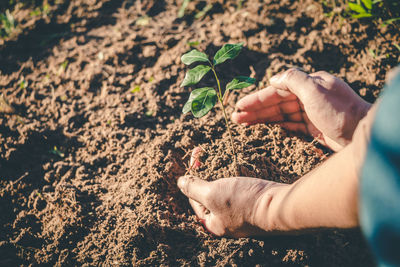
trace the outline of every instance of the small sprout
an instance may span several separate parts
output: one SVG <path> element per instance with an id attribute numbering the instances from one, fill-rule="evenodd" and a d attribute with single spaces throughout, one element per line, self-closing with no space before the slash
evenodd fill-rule
<path id="1" fill-rule="evenodd" d="M 40 192 L 36 192 L 36 194 L 40 199 L 44 200 L 44 198 Z"/>
<path id="2" fill-rule="evenodd" d="M 18 123 L 22 125 L 25 125 L 25 123 L 22 117 L 18 115 L 16 117 Z"/>
<path id="3" fill-rule="evenodd" d="M 141 90 L 139 85 L 136 85 L 133 89 L 132 88 L 130 92 L 132 93 L 136 93 L 141 91 L 139 90 Z"/>
<path id="4" fill-rule="evenodd" d="M 68 66 L 69 62 L 70 61 L 66 60 L 60 65 L 58 72 L 58 76 L 59 75 L 64 72 L 65 72 Z"/>
<path id="5" fill-rule="evenodd" d="M 50 12 L 50 6 L 47 4 L 45 4 L 41 7 L 37 7 L 32 11 L 30 12 L 30 16 L 33 17 L 40 16 L 42 15 L 47 16 Z"/>
<path id="6" fill-rule="evenodd" d="M 198 41 L 190 41 L 192 42 L 187 42 L 187 45 L 191 47 L 194 47 L 199 45 L 201 43 Z"/>
<path id="7" fill-rule="evenodd" d="M 25 77 L 21 77 L 19 84 L 20 89 L 26 89 L 28 85 L 28 82 L 23 78 Z"/>
<path id="8" fill-rule="evenodd" d="M 153 117 L 153 115 L 154 115 L 152 110 L 148 110 L 145 112 L 145 116 L 148 117 Z"/>
<path id="9" fill-rule="evenodd" d="M 16 25 L 14 17 L 8 9 L 5 12 L 5 14 L 0 14 L 0 26 L 1 24 L 0 31 L 0 37 L 9 37 L 15 29 L 16 27 Z"/>
<path id="10" fill-rule="evenodd" d="M 213 5 L 211 4 L 207 4 L 204 8 L 195 15 L 195 19 L 199 19 L 206 15 L 207 12 L 212 9 Z"/>
<path id="11" fill-rule="evenodd" d="M 180 57 L 182 62 L 187 65 L 198 62 L 207 62 L 209 65 L 199 65 L 191 69 L 187 72 L 183 81 L 180 87 L 197 84 L 211 69 L 213 73 L 216 81 L 217 89 L 210 87 L 199 88 L 192 91 L 187 102 L 185 104 L 182 111 L 184 113 L 191 111 L 194 116 L 198 118 L 205 116 L 215 105 L 217 101 L 220 103 L 229 135 L 232 148 L 232 153 L 236 162 L 236 152 L 227 116 L 224 105 L 224 100 L 229 91 L 242 89 L 254 84 L 257 81 L 253 78 L 242 76 L 238 76 L 226 85 L 224 93 L 222 93 L 221 85 L 215 69 L 215 66 L 224 62 L 229 59 L 233 59 L 237 57 L 243 47 L 243 43 L 237 44 L 226 44 L 219 50 L 215 54 L 212 63 L 206 54 L 194 49 Z"/>
<path id="12" fill-rule="evenodd" d="M 186 9 L 190 1 L 191 0 L 184 0 L 178 12 L 177 18 L 178 16 L 178 18 L 182 18 L 184 16 L 185 12 Z"/>
<path id="13" fill-rule="evenodd" d="M 152 75 L 149 80 L 147 81 L 151 83 L 152 83 L 155 79 Z"/>
<path id="14" fill-rule="evenodd" d="M 111 126 L 111 120 L 107 120 L 106 124 L 107 122 L 107 125 Z"/>
<path id="15" fill-rule="evenodd" d="M 139 26 L 145 26 L 149 24 L 150 22 L 150 18 L 147 16 L 142 16 L 136 20 L 135 24 Z"/>
<path id="16" fill-rule="evenodd" d="M 44 4 L 42 8 L 42 10 L 44 15 L 48 15 L 50 12 L 50 8 L 49 4 Z"/>
<path id="17" fill-rule="evenodd" d="M 376 58 L 376 54 L 373 49 L 369 48 L 368 51 L 371 56 L 375 59 Z"/>
<path id="18" fill-rule="evenodd" d="M 41 9 L 38 7 L 36 8 L 32 11 L 30 12 L 30 16 L 33 17 L 42 15 L 41 14 Z"/>
<path id="19" fill-rule="evenodd" d="M 50 81 L 50 75 L 48 74 L 46 74 L 45 77 L 44 77 L 42 82 L 46 84 Z"/>
<path id="20" fill-rule="evenodd" d="M 400 21 L 400 17 L 396 17 L 398 18 L 394 18 L 383 21 L 381 25 L 379 26 L 384 27 L 388 27 L 386 26 L 391 25 L 398 21 Z"/>
<path id="21" fill-rule="evenodd" d="M 243 0 L 238 0 L 237 3 L 237 10 L 240 10 L 243 6 Z"/>
<path id="22" fill-rule="evenodd" d="M 62 95 L 60 98 L 61 101 L 65 101 L 69 98 L 65 95 Z"/>
<path id="23" fill-rule="evenodd" d="M 52 150 L 50 150 L 50 154 L 51 153 L 58 156 L 62 158 L 66 155 L 63 153 L 59 150 L 58 150 L 57 146 L 54 146 Z"/>

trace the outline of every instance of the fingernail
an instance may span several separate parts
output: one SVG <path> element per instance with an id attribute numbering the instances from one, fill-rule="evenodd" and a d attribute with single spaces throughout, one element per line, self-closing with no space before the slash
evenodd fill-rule
<path id="1" fill-rule="evenodd" d="M 179 178 L 177 184 L 181 191 L 183 191 L 183 190 L 185 187 L 187 181 L 187 177 L 183 176 Z"/>

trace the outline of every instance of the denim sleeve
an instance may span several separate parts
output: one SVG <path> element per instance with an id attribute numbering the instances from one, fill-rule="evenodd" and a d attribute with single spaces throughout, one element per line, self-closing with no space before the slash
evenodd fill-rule
<path id="1" fill-rule="evenodd" d="M 363 231 L 376 257 L 379 266 L 400 266 L 400 73 L 392 79 L 391 83 L 385 87 L 381 100 L 375 115 L 375 120 L 372 127 L 370 139 L 364 163 L 361 170 L 360 201 L 360 223 Z"/>

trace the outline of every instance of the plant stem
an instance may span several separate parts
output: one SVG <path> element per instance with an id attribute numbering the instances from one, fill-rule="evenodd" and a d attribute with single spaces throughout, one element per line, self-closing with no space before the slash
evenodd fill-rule
<path id="1" fill-rule="evenodd" d="M 232 136 L 230 127 L 227 115 L 225 109 L 223 101 L 222 92 L 219 80 L 213 65 L 211 67 L 217 82 L 218 90 L 217 96 L 222 108 L 225 121 L 230 139 L 232 149 L 233 157 L 234 155 L 235 165 L 236 163 L 236 151 Z"/>

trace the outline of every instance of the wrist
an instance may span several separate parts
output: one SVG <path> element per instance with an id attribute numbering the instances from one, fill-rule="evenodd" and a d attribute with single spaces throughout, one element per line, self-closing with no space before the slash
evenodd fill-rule
<path id="1" fill-rule="evenodd" d="M 287 231 L 293 229 L 288 224 L 283 216 L 285 211 L 281 206 L 286 196 L 290 190 L 291 185 L 287 184 L 275 184 L 274 186 L 268 189 L 260 196 L 259 200 L 256 205 L 255 214 L 254 225 L 259 228 L 266 232 L 279 231 Z"/>
<path id="2" fill-rule="evenodd" d="M 347 119 L 348 121 L 347 125 L 343 130 L 342 135 L 339 139 L 338 144 L 342 145 L 342 148 L 334 151 L 338 151 L 352 142 L 354 133 L 357 127 L 361 121 L 368 113 L 372 106 L 373 105 L 361 99 L 361 101 L 356 104 L 355 103 L 352 107 L 350 104 L 350 108 L 349 110 Z"/>

